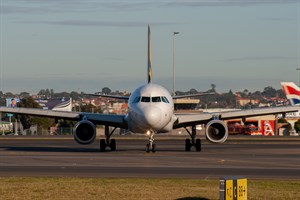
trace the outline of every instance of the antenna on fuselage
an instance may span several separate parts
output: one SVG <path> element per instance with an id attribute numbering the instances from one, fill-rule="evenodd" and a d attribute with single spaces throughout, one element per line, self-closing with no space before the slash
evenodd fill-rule
<path id="1" fill-rule="evenodd" d="M 151 44 L 151 37 L 150 26 L 148 23 L 148 76 L 147 74 L 148 78 L 148 83 L 151 83 L 152 81 L 152 59 Z"/>

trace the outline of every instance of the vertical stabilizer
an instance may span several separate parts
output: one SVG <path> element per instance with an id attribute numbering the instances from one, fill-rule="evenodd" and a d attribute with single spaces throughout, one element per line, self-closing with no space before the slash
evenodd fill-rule
<path id="1" fill-rule="evenodd" d="M 148 83 L 151 83 L 152 81 L 152 59 L 151 44 L 151 38 L 150 25 L 148 25 L 148 71 L 147 69 L 148 73 L 147 75 L 148 77 Z"/>
<path id="2" fill-rule="evenodd" d="M 283 90 L 286 95 L 287 99 L 289 99 L 291 103 L 291 105 L 299 105 L 300 103 L 300 89 L 295 83 L 291 82 L 281 82 L 281 85 Z"/>

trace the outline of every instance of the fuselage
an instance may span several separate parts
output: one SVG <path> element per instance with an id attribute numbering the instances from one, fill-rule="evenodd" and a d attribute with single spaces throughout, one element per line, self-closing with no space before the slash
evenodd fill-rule
<path id="1" fill-rule="evenodd" d="M 128 102 L 129 110 L 127 117 L 128 126 L 130 131 L 137 133 L 144 133 L 148 131 L 161 132 L 167 132 L 172 130 L 174 122 L 176 118 L 174 114 L 174 105 L 173 100 L 169 92 L 163 87 L 157 84 L 149 83 L 148 84 L 138 87 L 131 95 Z"/>

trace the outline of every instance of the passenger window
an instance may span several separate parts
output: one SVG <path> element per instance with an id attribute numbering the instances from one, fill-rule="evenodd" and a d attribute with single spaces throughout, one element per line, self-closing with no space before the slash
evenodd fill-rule
<path id="1" fill-rule="evenodd" d="M 141 102 L 150 102 L 150 97 L 144 97 L 144 95 L 141 99 Z"/>
<path id="2" fill-rule="evenodd" d="M 159 96 L 157 97 L 152 97 L 152 102 L 161 102 L 161 98 Z"/>

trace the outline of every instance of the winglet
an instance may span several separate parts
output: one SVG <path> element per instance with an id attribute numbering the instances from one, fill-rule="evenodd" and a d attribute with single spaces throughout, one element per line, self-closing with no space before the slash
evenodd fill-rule
<path id="1" fill-rule="evenodd" d="M 151 83 L 152 81 L 152 59 L 151 44 L 151 37 L 150 26 L 148 23 L 148 75 L 147 73 L 148 79 L 148 83 Z"/>

